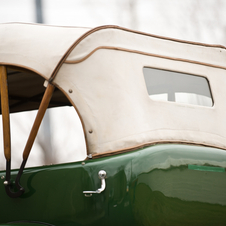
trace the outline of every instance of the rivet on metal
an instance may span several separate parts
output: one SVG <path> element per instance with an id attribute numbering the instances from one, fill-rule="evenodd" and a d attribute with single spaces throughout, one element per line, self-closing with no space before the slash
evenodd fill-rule
<path id="1" fill-rule="evenodd" d="M 85 162 L 82 162 L 82 165 L 85 165 Z"/>
<path id="2" fill-rule="evenodd" d="M 69 89 L 69 93 L 72 93 L 74 91 L 71 89 Z"/>
<path id="3" fill-rule="evenodd" d="M 4 185 L 8 185 L 9 184 L 8 181 L 4 181 Z"/>
<path id="4" fill-rule="evenodd" d="M 1 176 L 1 179 L 4 179 L 5 177 L 6 176 Z"/>

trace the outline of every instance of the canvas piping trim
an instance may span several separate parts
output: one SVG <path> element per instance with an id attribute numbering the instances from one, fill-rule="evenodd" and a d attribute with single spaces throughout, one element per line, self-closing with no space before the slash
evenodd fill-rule
<path id="1" fill-rule="evenodd" d="M 88 58 L 97 51 L 103 49 L 110 50 L 114 50 L 128 52 L 133 53 L 140 54 L 148 56 L 161 58 L 171 60 L 186 62 L 196 64 L 213 67 L 222 69 L 226 69 L 226 67 L 225 67 L 218 65 L 205 63 L 203 62 L 190 60 L 181 58 L 171 57 L 170 57 L 163 55 L 154 54 L 140 51 L 127 49 L 125 48 L 118 47 L 104 46 L 100 46 L 102 47 L 98 47 L 91 52 L 87 55 L 81 59 L 77 60 L 70 61 L 68 60 L 65 61 L 65 64 L 76 64 L 81 62 L 87 59 Z"/>

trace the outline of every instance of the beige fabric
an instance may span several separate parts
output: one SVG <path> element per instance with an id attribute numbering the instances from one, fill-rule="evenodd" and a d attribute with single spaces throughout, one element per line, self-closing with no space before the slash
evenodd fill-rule
<path id="1" fill-rule="evenodd" d="M 10 23 L 8 24 L 0 24 L 0 64 L 15 65 L 28 68 L 37 72 L 47 79 L 49 79 L 55 68 L 63 56 L 69 48 L 81 35 L 90 30 L 91 29 L 86 28 L 64 27 L 51 26 L 32 24 L 28 24 Z"/>
<path id="2" fill-rule="evenodd" d="M 125 149 L 142 144 L 167 141 L 193 143 L 207 145 L 226 149 L 226 134 L 225 127 L 226 123 L 225 114 L 226 108 L 225 104 L 226 94 L 226 89 L 220 87 L 226 83 L 225 70 L 196 64 L 147 56 L 123 51 L 102 49 L 97 51 L 83 62 L 76 64 L 64 64 L 61 68 L 55 80 L 65 90 L 73 89 L 73 92 L 69 95 L 77 107 L 84 121 L 89 151 L 92 154 Z M 149 98 L 145 84 L 142 70 L 144 66 L 183 72 L 206 77 L 209 80 L 214 100 L 214 108 L 167 102 L 154 101 Z M 94 133 L 88 133 L 90 129 Z"/>
<path id="3" fill-rule="evenodd" d="M 64 91 L 78 110 L 83 120 L 89 153 L 93 154 L 117 151 L 156 142 L 183 142 L 211 146 L 226 149 L 226 132 L 225 128 L 226 122 L 225 116 L 226 108 L 225 102 L 226 96 L 226 78 L 225 73 L 226 52 L 225 48 L 201 45 L 169 40 L 128 31 L 124 29 L 107 27 L 92 30 L 82 37 L 89 29 L 81 28 L 69 28 L 15 24 L 2 24 L 0 28 L 0 64 L 11 64 L 29 68 L 39 73 L 48 80 L 59 63 L 64 55 L 68 57 L 57 73 L 53 83 Z M 148 95 L 143 76 L 143 67 L 149 67 L 181 72 L 203 76 L 209 80 L 214 101 L 214 107 L 204 107 L 151 100 Z M 69 47 L 74 43 L 73 48 L 68 52 Z"/>
<path id="4" fill-rule="evenodd" d="M 226 67 L 225 63 L 226 59 L 225 49 L 221 48 L 214 48 L 207 45 L 192 45 L 188 43 L 179 42 L 150 36 L 144 34 L 140 34 L 119 29 L 113 28 L 107 28 L 109 29 L 104 29 L 94 32 L 80 42 L 76 47 L 71 53 L 67 59 L 67 61 L 76 61 L 80 60 L 84 58 L 91 52 L 95 49 L 101 47 L 107 46 L 108 47 L 119 47 L 124 49 L 133 50 L 154 54 L 162 56 L 166 56 L 174 58 L 191 60 L 193 61 L 204 62 L 208 64 L 214 64 L 219 66 Z"/>

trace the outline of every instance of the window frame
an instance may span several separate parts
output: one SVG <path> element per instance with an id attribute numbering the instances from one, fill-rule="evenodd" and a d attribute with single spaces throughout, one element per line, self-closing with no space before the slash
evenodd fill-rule
<path id="1" fill-rule="evenodd" d="M 215 105 L 214 97 L 213 94 L 210 81 L 209 80 L 206 76 L 189 72 L 181 71 L 177 70 L 179 71 L 164 68 L 156 67 L 155 67 L 144 65 L 142 69 L 142 72 L 144 80 L 145 85 L 147 92 L 148 95 L 151 100 L 151 101 L 160 102 L 168 103 L 172 104 L 189 105 L 189 106 L 202 107 L 213 108 Z M 179 74 L 192 76 L 204 78 L 206 81 L 207 86 L 209 90 L 210 98 L 212 102 L 212 105 L 210 106 L 194 104 L 190 103 L 176 102 L 176 97 L 174 101 L 164 100 L 160 100 L 152 99 L 149 94 L 147 85 L 145 77 L 144 70 L 145 68 L 150 69 L 156 70 L 169 72 L 172 73 L 177 73 Z M 173 93 L 176 94 L 176 93 L 177 92 Z"/>

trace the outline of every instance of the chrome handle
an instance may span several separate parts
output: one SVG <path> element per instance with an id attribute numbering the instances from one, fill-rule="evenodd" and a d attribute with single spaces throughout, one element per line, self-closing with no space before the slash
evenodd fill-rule
<path id="1" fill-rule="evenodd" d="M 83 191 L 83 195 L 84 193 L 86 197 L 91 197 L 93 193 L 94 194 L 98 194 L 104 191 L 106 187 L 106 183 L 105 180 L 106 176 L 106 172 L 104 170 L 100 170 L 98 173 L 98 175 L 101 180 L 101 188 L 100 188 L 95 191 Z"/>

